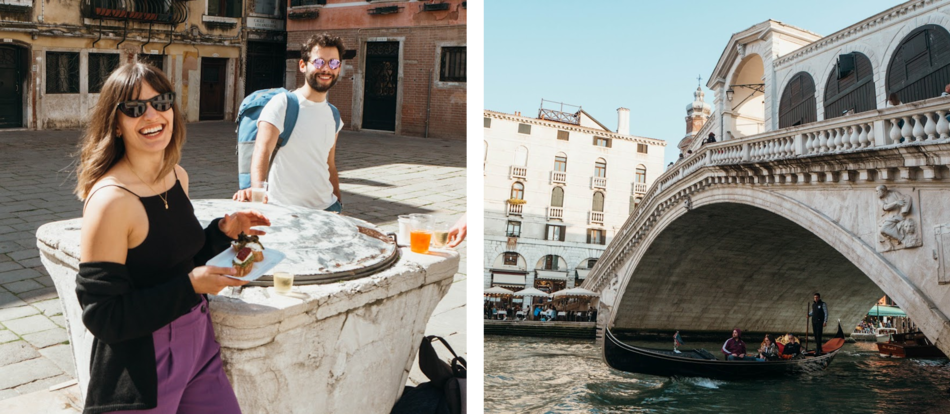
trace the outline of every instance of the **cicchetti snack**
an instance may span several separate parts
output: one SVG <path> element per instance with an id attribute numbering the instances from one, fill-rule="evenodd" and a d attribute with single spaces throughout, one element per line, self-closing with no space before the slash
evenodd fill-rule
<path id="1" fill-rule="evenodd" d="M 254 255 L 251 249 L 245 246 L 244 248 L 240 249 L 235 257 L 232 261 L 233 266 L 237 272 L 236 276 L 243 277 L 249 274 L 253 268 L 254 262 Z"/>
<path id="2" fill-rule="evenodd" d="M 264 249 L 257 235 L 249 236 L 242 232 L 239 235 L 237 240 L 232 242 L 233 249 L 237 252 L 244 248 L 250 248 L 252 252 L 254 262 L 259 262 L 263 261 L 264 257 L 263 253 Z"/>

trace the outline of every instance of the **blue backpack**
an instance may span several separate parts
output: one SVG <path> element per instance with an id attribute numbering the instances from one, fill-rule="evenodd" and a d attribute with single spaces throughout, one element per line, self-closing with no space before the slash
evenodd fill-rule
<path id="1" fill-rule="evenodd" d="M 295 126 L 299 111 L 299 104 L 297 96 L 293 93 L 283 88 L 274 88 L 272 89 L 258 90 L 245 97 L 240 106 L 236 120 L 238 141 L 237 146 L 238 159 L 239 189 L 245 189 L 250 187 L 250 173 L 252 157 L 258 130 L 258 119 L 263 109 L 270 100 L 275 96 L 282 93 L 286 95 L 288 104 L 284 120 L 283 132 L 279 136 L 279 140 L 268 165 L 268 171 L 279 149 L 286 144 Z"/>
<path id="2" fill-rule="evenodd" d="M 246 97 L 240 105 L 236 121 L 238 125 L 237 130 L 238 139 L 237 150 L 238 155 L 239 189 L 245 189 L 250 187 L 250 172 L 253 152 L 258 130 L 257 122 L 261 112 L 268 102 L 275 96 L 282 93 L 286 94 L 288 105 L 284 120 L 284 130 L 279 136 L 279 141 L 271 156 L 268 166 L 269 171 L 279 149 L 286 145 L 297 121 L 299 110 L 299 103 L 298 98 L 294 93 L 283 88 L 274 88 L 255 91 Z M 334 105 L 329 104 L 336 126 L 335 130 L 339 130 L 341 126 L 341 116 L 338 109 Z"/>

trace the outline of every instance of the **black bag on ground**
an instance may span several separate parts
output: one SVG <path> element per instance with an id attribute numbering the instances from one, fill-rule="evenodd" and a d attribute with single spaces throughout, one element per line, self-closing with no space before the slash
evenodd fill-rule
<path id="1" fill-rule="evenodd" d="M 406 386 L 403 394 L 392 409 L 392 414 L 407 414 L 412 413 L 431 414 L 466 414 L 466 362 L 464 358 L 458 356 L 451 347 L 443 338 L 436 336 L 428 336 L 422 339 L 419 352 L 419 368 L 431 380 L 416 387 Z M 453 354 L 451 365 L 441 360 L 431 344 L 437 339 Z"/>

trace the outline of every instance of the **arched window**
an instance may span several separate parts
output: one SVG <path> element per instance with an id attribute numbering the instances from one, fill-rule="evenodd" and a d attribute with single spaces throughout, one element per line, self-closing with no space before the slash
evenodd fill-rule
<path id="1" fill-rule="evenodd" d="M 916 29 L 906 36 L 895 50 L 887 69 L 886 85 L 887 95 L 896 94 L 902 103 L 912 102 L 939 96 L 946 84 L 950 83 L 950 34 L 943 27 L 935 25 L 925 25 Z"/>
<path id="2" fill-rule="evenodd" d="M 564 191 L 562 187 L 555 187 L 552 189 L 551 206 L 554 207 L 563 207 L 564 195 Z"/>
<path id="3" fill-rule="evenodd" d="M 641 165 L 638 165 L 635 171 L 635 175 L 636 183 L 646 183 L 646 170 L 645 166 Z"/>
<path id="4" fill-rule="evenodd" d="M 599 212 L 604 212 L 604 193 L 599 191 L 594 193 L 592 207 L 592 211 Z"/>
<path id="5" fill-rule="evenodd" d="M 510 199 L 514 199 L 523 200 L 524 198 L 524 185 L 519 182 L 515 182 L 512 186 Z"/>
<path id="6" fill-rule="evenodd" d="M 806 72 L 800 72 L 794 75 L 786 86 L 781 97 L 779 107 L 779 128 L 782 128 L 814 122 L 817 120 L 815 91 L 815 84 L 811 75 Z"/>
<path id="7" fill-rule="evenodd" d="M 542 270 L 547 270 L 556 271 L 562 269 L 566 270 L 566 262 L 560 257 L 556 255 L 546 255 L 538 262 L 537 268 L 540 268 Z"/>
<path id="8" fill-rule="evenodd" d="M 594 176 L 599 177 L 606 178 L 606 161 L 602 158 L 598 158 L 595 164 Z"/>
<path id="9" fill-rule="evenodd" d="M 514 159 L 514 165 L 519 166 L 527 166 L 528 153 L 528 149 L 524 146 L 519 146 L 515 152 Z"/>
<path id="10" fill-rule="evenodd" d="M 830 119 L 842 116 L 849 113 L 857 113 L 876 109 L 876 94 L 873 79 L 872 66 L 869 58 L 859 52 L 853 52 L 846 54 L 839 55 L 838 60 L 828 77 L 825 88 L 824 101 L 824 119 Z"/>
<path id="11" fill-rule="evenodd" d="M 566 154 L 562 153 L 558 153 L 555 157 L 554 167 L 554 171 L 562 172 L 566 172 L 566 166 L 567 158 Z"/>

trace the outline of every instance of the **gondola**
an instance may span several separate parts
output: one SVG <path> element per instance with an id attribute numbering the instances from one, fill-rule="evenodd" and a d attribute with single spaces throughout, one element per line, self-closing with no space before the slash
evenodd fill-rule
<path id="1" fill-rule="evenodd" d="M 823 354 L 816 357 L 813 352 L 807 353 L 802 357 L 789 360 L 765 361 L 731 361 L 719 360 L 707 350 L 681 350 L 680 354 L 671 350 L 644 348 L 626 344 L 617 339 L 609 329 L 605 330 L 604 358 L 609 366 L 622 371 L 672 377 L 703 377 L 713 379 L 735 380 L 765 378 L 823 370 L 830 364 L 844 343 L 844 334 L 839 324 L 837 334 L 823 345 Z"/>

